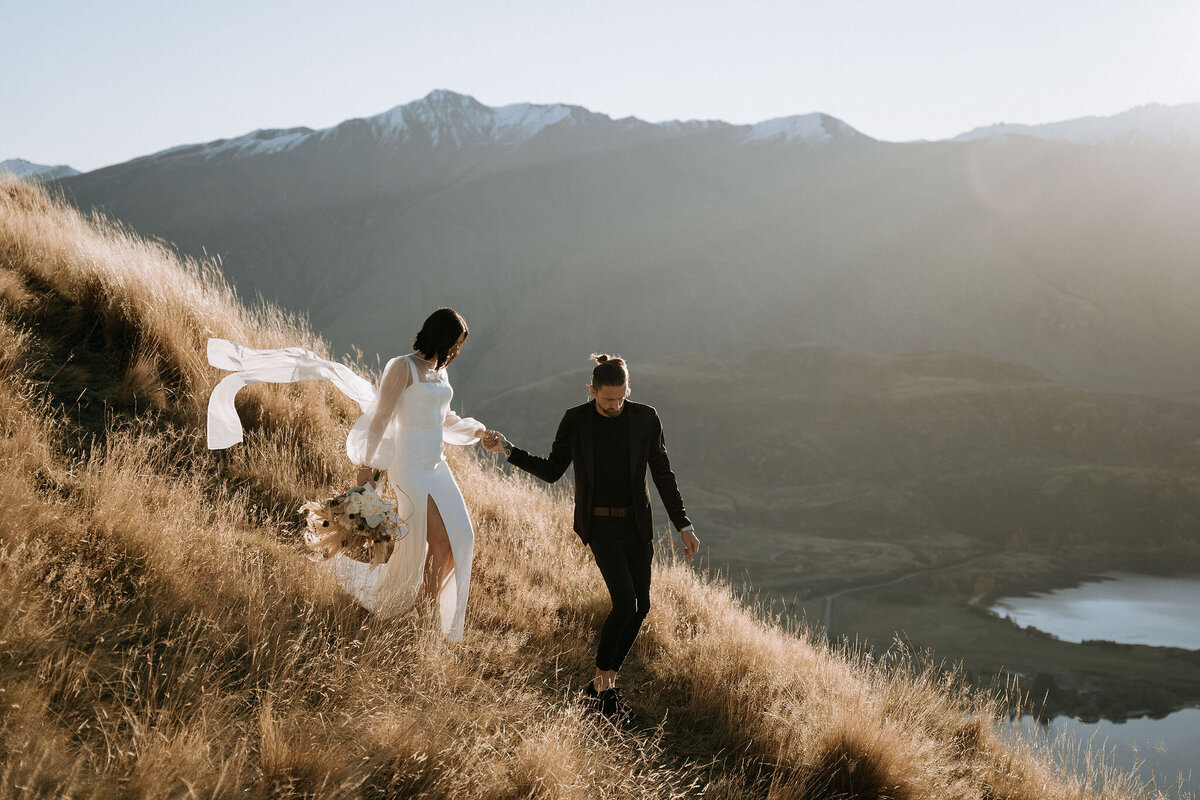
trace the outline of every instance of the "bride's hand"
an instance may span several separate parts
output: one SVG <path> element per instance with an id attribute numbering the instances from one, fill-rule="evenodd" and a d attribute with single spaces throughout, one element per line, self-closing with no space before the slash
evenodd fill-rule
<path id="1" fill-rule="evenodd" d="M 359 468 L 356 477 L 357 485 L 365 485 L 369 482 L 373 482 L 372 480 L 374 472 L 372 468 L 365 466 Z"/>

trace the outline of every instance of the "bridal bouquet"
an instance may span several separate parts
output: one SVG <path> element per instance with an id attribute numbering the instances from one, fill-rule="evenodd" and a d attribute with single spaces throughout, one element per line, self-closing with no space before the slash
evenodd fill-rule
<path id="1" fill-rule="evenodd" d="M 306 515 L 307 526 L 303 533 L 305 541 L 317 559 L 325 559 L 341 553 L 358 560 L 377 565 L 386 561 L 395 542 L 408 534 L 395 506 L 380 496 L 373 485 L 369 483 L 348 490 L 323 501 L 309 501 L 298 510 Z"/>

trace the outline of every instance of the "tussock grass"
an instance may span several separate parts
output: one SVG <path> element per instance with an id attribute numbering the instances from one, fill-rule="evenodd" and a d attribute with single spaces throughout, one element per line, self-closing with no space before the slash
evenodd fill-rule
<path id="1" fill-rule="evenodd" d="M 736 601 L 727 585 L 660 554 L 650 617 L 625 670 L 627 690 L 644 723 L 621 731 L 588 716 L 573 698 L 590 673 L 595 631 L 608 606 L 603 586 L 570 528 L 570 500 L 563 494 L 499 472 L 488 459 L 457 452 L 451 461 L 476 522 L 477 552 L 465 643 L 444 646 L 428 611 L 418 608 L 394 621 L 377 621 L 335 590 L 297 548 L 295 506 L 350 478 L 341 440 L 357 409 L 325 384 L 252 387 L 238 403 L 249 430 L 246 445 L 214 455 L 203 448 L 204 406 L 219 375 L 205 365 L 204 340 L 215 335 L 262 347 L 301 344 L 324 354 L 328 348 L 300 321 L 270 308 L 241 305 L 214 264 L 191 262 L 104 219 L 83 217 L 32 185 L 0 183 L 0 509 L 0 797 L 759 798 L 1034 799 L 1162 796 L 1099 764 L 1077 779 L 1043 745 L 1000 738 L 1001 701 L 969 693 L 959 680 L 899 649 L 881 658 L 829 643 Z"/>

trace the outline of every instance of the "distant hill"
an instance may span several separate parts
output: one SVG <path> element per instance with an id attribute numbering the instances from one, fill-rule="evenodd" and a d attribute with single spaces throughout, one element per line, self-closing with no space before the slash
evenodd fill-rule
<path id="1" fill-rule="evenodd" d="M 1037 139 L 1085 144 L 1117 144 L 1161 145 L 1195 147 L 1200 146 L 1200 103 L 1171 106 L 1156 104 L 1143 105 L 1119 114 L 1108 116 L 1091 116 L 1050 123 L 1029 125 L 1001 123 L 977 128 L 954 137 L 953 141 L 971 141 L 976 139 L 1009 136 L 1023 136 Z"/>
<path id="2" fill-rule="evenodd" d="M 51 166 L 33 163 L 20 158 L 10 159 L 0 162 L 0 176 L 8 174 L 18 178 L 32 178 L 39 181 L 52 180 L 81 174 L 80 171 L 66 165 Z"/>
<path id="3" fill-rule="evenodd" d="M 101 207 L 145 234 L 161 236 L 190 254 L 215 253 L 238 290 L 305 311 L 336 347 L 387 356 L 407 349 L 419 321 L 436 305 L 451 304 L 465 313 L 476 333 L 460 361 L 459 399 L 468 403 L 569 369 L 593 349 L 617 350 L 643 363 L 698 349 L 724 357 L 779 345 L 818 343 L 871 352 L 950 348 L 1033 366 L 1056 379 L 1099 389 L 1157 392 L 1200 391 L 1200 207 L 1200 151 L 1115 145 L 1103 148 L 1022 138 L 885 145 L 819 113 L 746 127 L 717 122 L 645 123 L 564 105 L 491 107 L 443 90 L 383 114 L 321 130 L 260 131 L 240 138 L 178 148 L 59 182 L 81 208 Z"/>
<path id="4" fill-rule="evenodd" d="M 1145 553 L 1187 540 L 1200 553 L 1200 403 L 1085 391 L 1052 381 L 1029 368 L 963 353 L 934 351 L 875 357 L 834 348 L 807 346 L 759 351 L 731 361 L 695 355 L 632 366 L 632 398 L 657 406 L 664 421 L 669 450 L 694 520 L 712 533 L 713 558 L 749 570 L 756 586 L 811 590 L 839 579 L 835 573 L 797 575 L 793 565 L 816 562 L 818 553 L 842 541 L 859 553 L 890 551 L 888 572 L 955 549 L 1083 544 L 1109 553 L 1114 566 L 1124 563 L 1130 550 Z M 587 370 L 578 370 L 497 397 L 471 411 L 528 450 L 547 453 L 562 410 L 586 400 Z M 861 581 L 863 563 L 844 575 Z"/>

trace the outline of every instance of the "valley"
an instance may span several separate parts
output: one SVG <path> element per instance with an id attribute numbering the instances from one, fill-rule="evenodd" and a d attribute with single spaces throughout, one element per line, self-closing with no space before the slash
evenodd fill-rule
<path id="1" fill-rule="evenodd" d="M 984 611 L 990 597 L 1067 586 L 1116 566 L 1153 573 L 1200 571 L 1200 543 L 1193 509 L 1200 498 L 1200 411 L 1192 400 L 1090 392 L 1051 381 L 1033 370 L 962 353 L 928 352 L 881 357 L 813 346 L 765 350 L 736 361 L 689 355 L 631 368 L 633 397 L 660 410 L 673 466 L 707 552 L 705 566 L 781 613 L 883 652 L 899 639 L 947 664 L 958 662 L 981 685 L 1005 685 L 1010 679 L 1036 698 L 1043 714 L 1070 713 L 1119 719 L 1149 711 L 1158 715 L 1200 701 L 1197 653 L 1126 645 L 1072 644 L 1023 630 Z M 477 415 L 524 447 L 546 453 L 561 410 L 582 400 L 586 371 L 578 370 L 498 398 L 476 409 Z"/>

